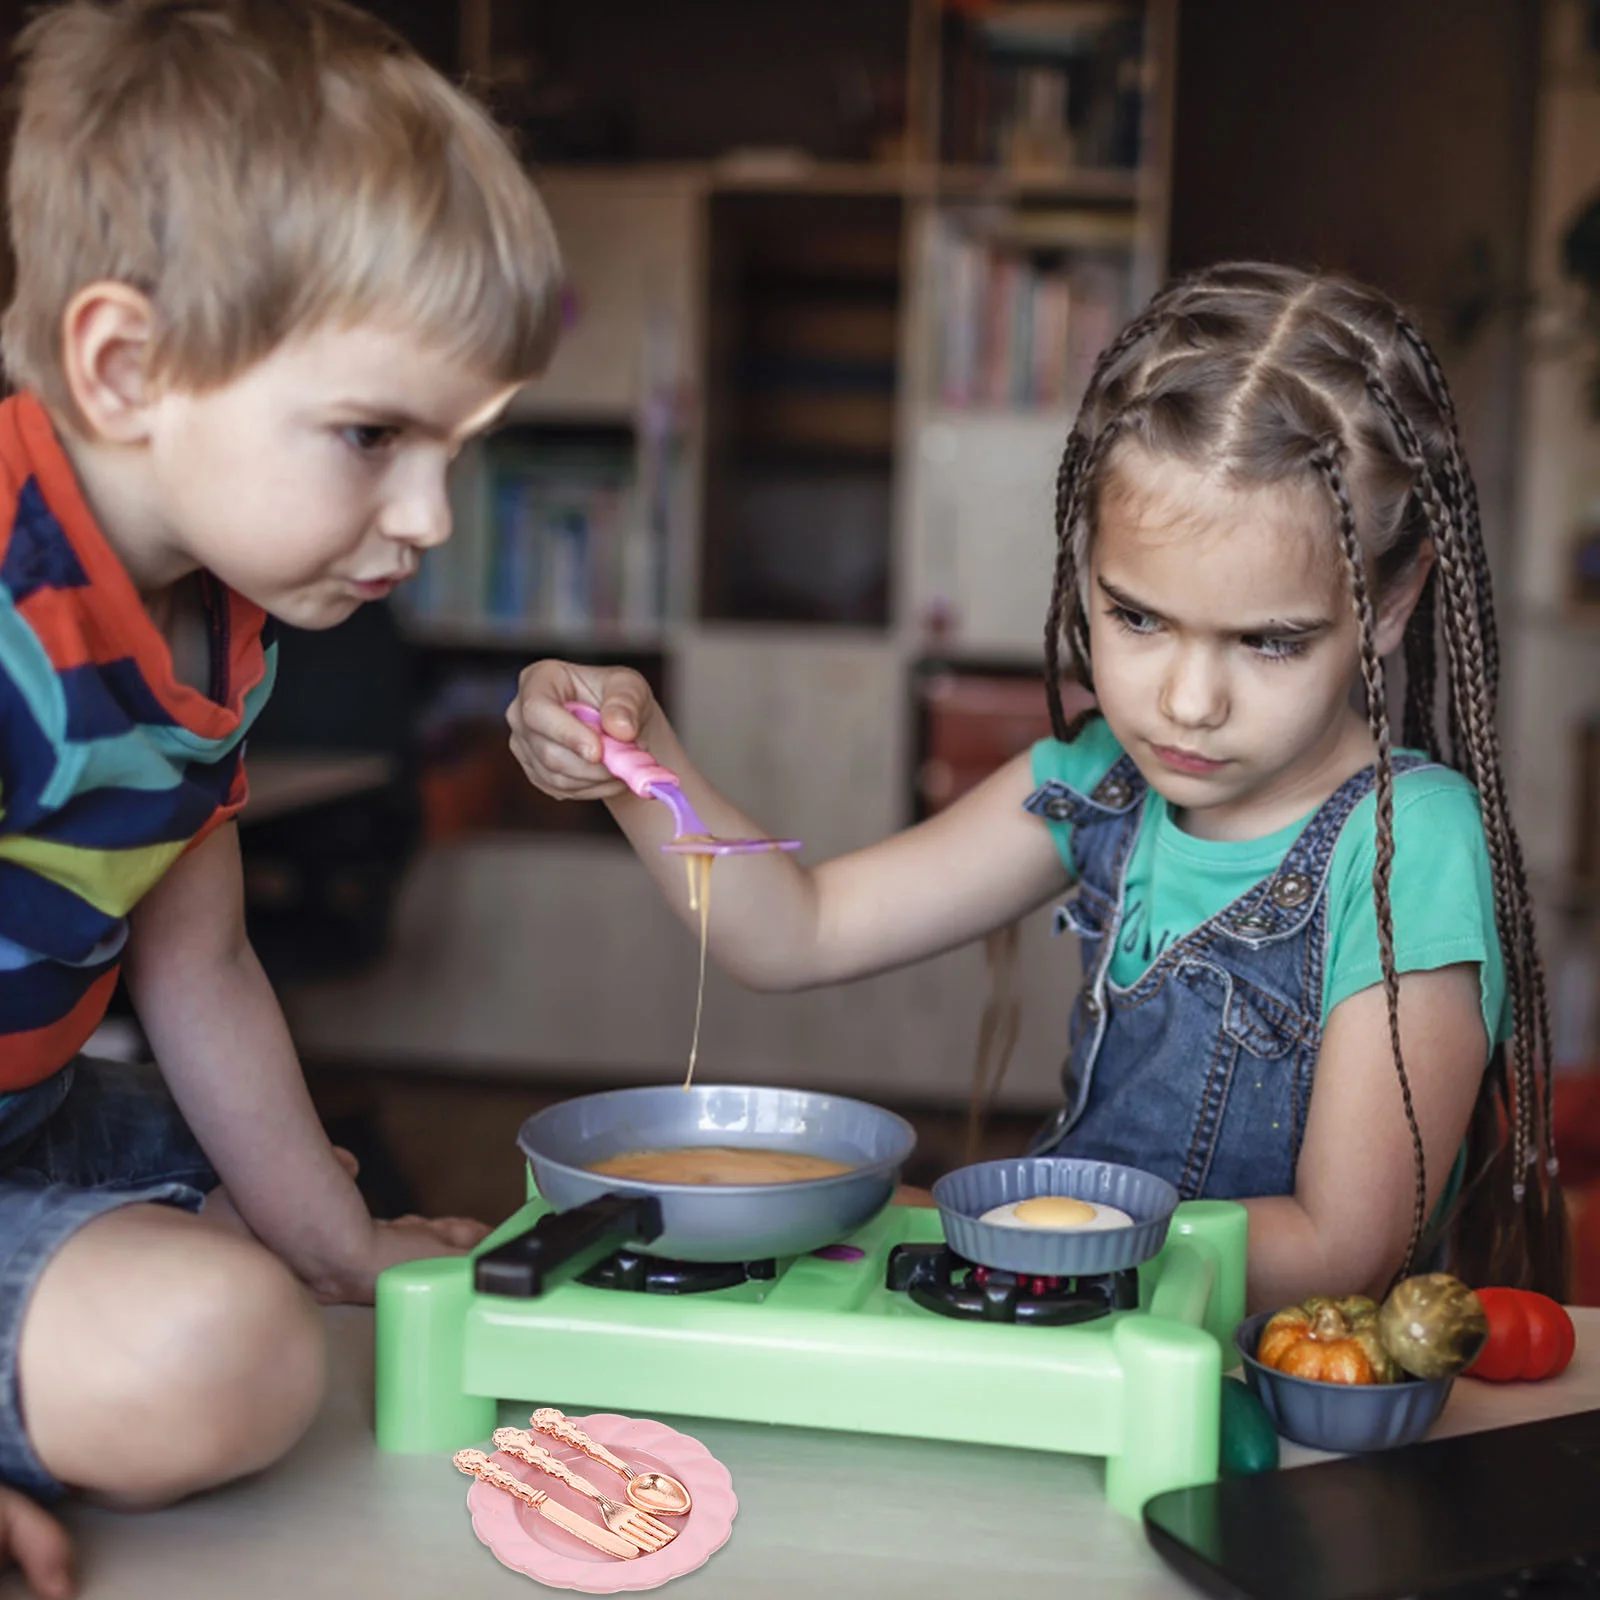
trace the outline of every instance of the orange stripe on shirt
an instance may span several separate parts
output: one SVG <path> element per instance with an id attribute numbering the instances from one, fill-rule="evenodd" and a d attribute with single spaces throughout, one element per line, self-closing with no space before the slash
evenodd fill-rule
<path id="1" fill-rule="evenodd" d="M 96 626 L 96 619 L 85 611 L 71 590 L 41 587 L 15 605 L 16 612 L 34 632 L 58 673 L 90 664 L 101 664 L 125 658 L 126 650 L 120 641 L 106 637 L 105 631 Z"/>
<path id="2" fill-rule="evenodd" d="M 244 761 L 241 760 L 234 775 L 227 798 L 218 806 L 185 847 L 185 854 L 191 852 L 219 827 L 225 823 L 234 820 L 247 804 L 249 793 Z"/>
<path id="3" fill-rule="evenodd" d="M 30 475 L 31 469 L 16 410 L 12 408 L 0 408 L 0 562 L 4 561 L 14 527 L 17 504 L 22 486 Z"/>
<path id="4" fill-rule="evenodd" d="M 20 1033 L 0 1034 L 0 1092 L 18 1091 L 47 1079 L 76 1055 L 103 1019 L 117 982 L 119 967 L 114 966 L 95 981 L 66 1016 L 42 1028 Z"/>

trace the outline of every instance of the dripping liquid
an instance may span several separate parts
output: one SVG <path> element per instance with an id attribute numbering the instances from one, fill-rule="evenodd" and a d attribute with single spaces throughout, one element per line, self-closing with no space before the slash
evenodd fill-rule
<path id="1" fill-rule="evenodd" d="M 688 1067 L 683 1086 L 686 1092 L 691 1086 L 697 1061 L 703 1006 L 707 956 L 711 876 L 714 856 L 707 854 L 689 854 L 684 857 L 688 880 L 688 902 L 691 911 L 698 911 L 700 926 L 700 943 L 697 990 L 694 1024 Z"/>

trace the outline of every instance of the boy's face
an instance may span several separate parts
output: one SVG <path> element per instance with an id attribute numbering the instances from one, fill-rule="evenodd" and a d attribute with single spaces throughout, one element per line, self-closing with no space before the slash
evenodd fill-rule
<path id="1" fill-rule="evenodd" d="M 339 624 L 363 602 L 381 598 L 416 571 L 424 552 L 451 535 L 446 472 L 461 446 L 495 419 L 515 390 L 401 333 L 365 324 L 354 328 L 324 328 L 285 344 L 234 379 L 208 392 L 171 391 L 151 402 L 148 483 L 157 535 L 170 555 L 194 561 L 273 615 L 296 627 L 319 629 Z"/>

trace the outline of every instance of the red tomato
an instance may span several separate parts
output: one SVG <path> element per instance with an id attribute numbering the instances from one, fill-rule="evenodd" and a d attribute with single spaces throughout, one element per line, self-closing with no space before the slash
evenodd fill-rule
<path id="1" fill-rule="evenodd" d="M 1466 1369 L 1470 1375 L 1491 1381 L 1539 1380 L 1557 1375 L 1567 1367 L 1575 1350 L 1575 1331 L 1568 1313 L 1554 1300 L 1535 1292 L 1508 1288 L 1488 1288 L 1475 1291 L 1489 1322 L 1488 1340 L 1478 1358 Z"/>

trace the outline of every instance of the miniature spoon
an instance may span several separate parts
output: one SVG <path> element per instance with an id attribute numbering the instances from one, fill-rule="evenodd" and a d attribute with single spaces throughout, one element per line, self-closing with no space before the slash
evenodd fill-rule
<path id="1" fill-rule="evenodd" d="M 642 1510 L 668 1516 L 686 1516 L 693 1505 L 688 1487 L 668 1473 L 651 1470 L 638 1472 L 576 1426 L 558 1409 L 545 1407 L 535 1411 L 530 1418 L 532 1428 L 570 1445 L 624 1477 L 628 1502 Z"/>
<path id="2" fill-rule="evenodd" d="M 713 837 L 679 786 L 675 773 L 661 766 L 637 744 L 618 740 L 602 731 L 597 709 L 572 701 L 563 708 L 601 735 L 603 766 L 638 796 L 666 803 L 674 817 L 675 837 L 660 847 L 668 854 L 712 856 L 797 851 L 802 847 L 800 840 L 763 838 L 729 839 Z"/>

